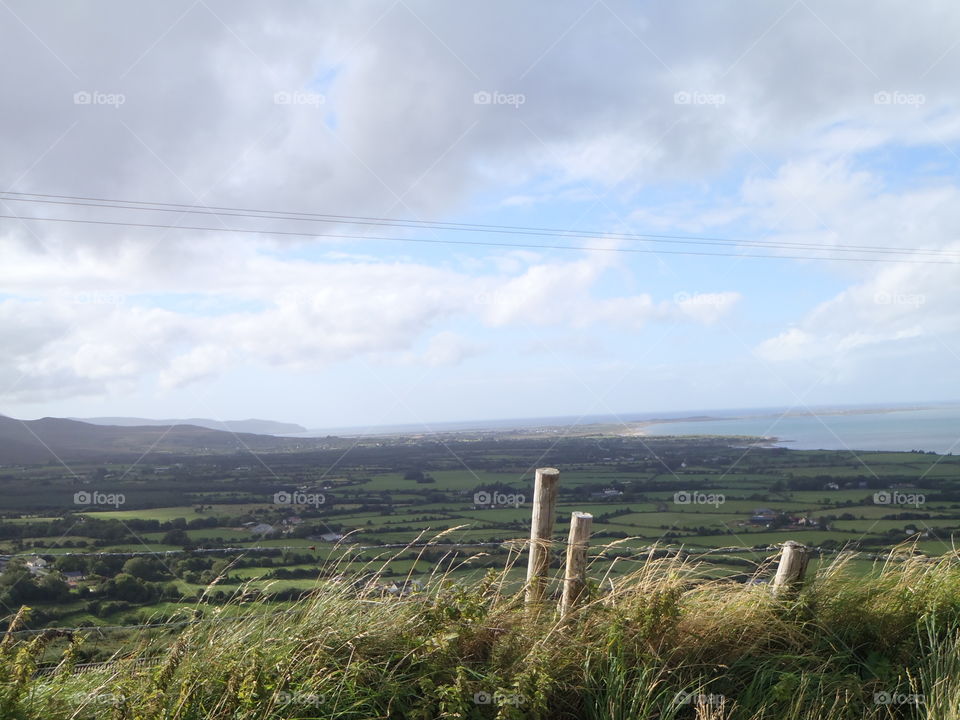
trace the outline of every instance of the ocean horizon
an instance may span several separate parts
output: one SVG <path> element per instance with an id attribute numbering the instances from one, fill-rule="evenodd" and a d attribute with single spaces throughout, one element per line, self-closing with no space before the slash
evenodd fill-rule
<path id="1" fill-rule="evenodd" d="M 303 437 L 334 435 L 348 436 L 526 430 L 542 428 L 567 428 L 571 430 L 592 425 L 627 425 L 650 423 L 641 428 L 643 434 L 651 436 L 699 436 L 708 435 L 768 437 L 772 444 L 798 449 L 850 450 L 871 451 L 893 450 L 902 451 L 916 450 L 949 453 L 960 447 L 960 401 L 945 404 L 913 403 L 803 407 L 744 408 L 627 413 L 423 423 L 316 429 L 297 435 Z"/>
<path id="2" fill-rule="evenodd" d="M 697 421 L 655 424 L 644 428 L 645 434 L 652 436 L 685 435 L 742 435 L 776 438 L 774 445 L 798 449 L 847 450 L 862 451 L 931 451 L 940 454 L 952 453 L 960 447 L 960 406 L 948 406 L 843 414 L 839 412 L 802 415 L 775 414 Z"/>

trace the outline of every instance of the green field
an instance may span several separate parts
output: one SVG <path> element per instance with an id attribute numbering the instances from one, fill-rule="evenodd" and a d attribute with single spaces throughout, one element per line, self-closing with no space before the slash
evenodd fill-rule
<path id="1" fill-rule="evenodd" d="M 458 567 L 451 579 L 476 578 L 511 561 L 524 566 L 533 495 L 532 466 L 552 464 L 561 468 L 554 535 L 559 563 L 572 511 L 594 514 L 591 572 L 597 579 L 642 568 L 650 559 L 650 548 L 684 550 L 701 561 L 708 576 L 742 580 L 782 542 L 793 539 L 816 549 L 815 564 L 848 547 L 879 556 L 898 543 L 909 542 L 918 551 L 937 556 L 950 551 L 953 530 L 960 527 L 960 458 L 902 453 L 862 453 L 866 467 L 848 453 L 735 447 L 722 440 L 602 438 L 602 452 L 594 439 L 449 440 L 446 444 L 401 439 L 361 443 L 348 453 L 288 454 L 269 457 L 269 466 L 232 461 L 221 466 L 204 457 L 182 458 L 177 474 L 141 474 L 136 467 L 108 466 L 124 482 L 98 490 L 122 493 L 138 501 L 118 508 L 78 508 L 71 502 L 78 485 L 57 468 L 38 466 L 0 474 L 22 506 L 0 519 L 0 552 L 13 557 L 12 566 L 34 557 L 46 558 L 49 567 L 33 571 L 25 585 L 40 588 L 40 578 L 80 570 L 60 602 L 31 601 L 43 610 L 43 625 L 145 616 L 160 609 L 186 609 L 199 602 L 221 604 L 243 587 L 263 602 L 282 604 L 311 589 L 324 574 L 365 573 L 393 582 L 415 569 L 417 575 Z M 473 503 L 478 496 L 512 498 L 513 506 L 479 507 Z M 93 465 L 79 471 L 102 476 L 108 468 Z M 712 548 L 727 548 L 722 555 L 698 554 Z M 233 469 L 245 463 L 252 468 L 239 476 Z M 285 495 L 299 505 L 273 501 Z M 8 595 L 9 606 L 27 602 Z M 416 564 L 410 552 L 423 553 Z M 49 505 L 59 498 L 64 508 Z"/>

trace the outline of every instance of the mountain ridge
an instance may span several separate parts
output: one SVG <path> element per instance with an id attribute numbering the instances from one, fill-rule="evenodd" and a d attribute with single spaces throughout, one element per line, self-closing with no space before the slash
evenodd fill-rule
<path id="1" fill-rule="evenodd" d="M 304 443 L 303 439 L 283 438 L 272 435 L 217 430 L 194 425 L 132 426 L 127 427 L 95 424 L 71 419 L 47 417 L 34 420 L 21 420 L 0 415 L 0 465 L 25 464 L 136 458 L 149 453 L 170 454 L 276 451 L 298 447 Z"/>
<path id="2" fill-rule="evenodd" d="M 166 427 L 180 425 L 190 425 L 219 431 L 274 435 L 290 434 L 306 432 L 307 428 L 298 424 L 252 418 L 243 420 L 218 420 L 206 418 L 155 419 L 135 417 L 119 416 L 115 417 L 94 417 L 90 418 L 72 417 L 66 419 L 102 426 L 131 427 Z"/>

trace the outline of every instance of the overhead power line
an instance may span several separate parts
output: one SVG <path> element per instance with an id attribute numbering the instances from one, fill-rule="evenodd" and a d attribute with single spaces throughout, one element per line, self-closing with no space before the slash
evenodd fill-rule
<path id="1" fill-rule="evenodd" d="M 709 257 L 722 257 L 834 261 L 950 265 L 960 264 L 960 262 L 944 260 L 915 260 L 891 257 L 830 257 L 807 255 L 767 254 L 727 252 L 707 252 L 688 250 L 668 250 L 656 248 L 614 247 L 501 242 L 429 238 L 358 235 L 335 233 L 313 233 L 277 230 L 166 224 L 160 223 L 140 223 L 74 218 L 42 217 L 4 214 L 0 214 L 0 218 L 25 222 L 48 222 L 166 230 L 184 230 L 223 233 L 233 233 L 315 239 L 323 238 L 445 245 L 494 247 L 514 249 L 565 250 L 635 254 L 664 254 Z M 770 249 L 793 249 L 788 247 L 769 244 L 762 247 Z M 827 252 L 840 249 L 822 246 L 821 250 Z"/>
<path id="2" fill-rule="evenodd" d="M 626 240 L 777 248 L 797 248 L 828 251 L 898 254 L 903 253 L 960 258 L 960 252 L 943 251 L 932 249 L 858 245 L 829 246 L 821 244 L 784 241 L 771 242 L 756 240 L 742 240 L 709 236 L 611 232 L 595 230 L 577 230 L 543 227 L 450 222 L 364 216 L 341 215 L 260 209 L 185 204 L 70 195 L 62 195 L 0 191 L 0 200 L 97 208 L 208 215 L 226 217 L 314 222 L 467 232 L 589 239 L 600 237 Z"/>

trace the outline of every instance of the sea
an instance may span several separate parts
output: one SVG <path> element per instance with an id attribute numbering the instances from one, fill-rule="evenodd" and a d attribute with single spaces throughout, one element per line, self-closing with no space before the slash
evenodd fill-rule
<path id="1" fill-rule="evenodd" d="M 312 430 L 299 436 L 355 436 L 395 434 L 448 433 L 477 431 L 546 430 L 558 433 L 591 425 L 628 425 L 632 423 L 650 423 L 638 429 L 642 434 L 651 436 L 704 435 L 747 436 L 768 438 L 771 445 L 802 449 L 856 450 L 863 451 L 921 451 L 941 454 L 960 453 L 960 402 L 931 405 L 893 405 L 875 406 L 853 405 L 794 408 L 762 408 L 626 413 L 611 415 L 568 416 L 395 425 L 360 428 L 329 428 Z"/>
<path id="2" fill-rule="evenodd" d="M 650 435 L 743 435 L 776 438 L 775 445 L 799 449 L 929 451 L 941 454 L 960 452 L 960 405 L 931 407 L 870 409 L 829 409 L 812 412 L 785 409 L 779 412 L 747 413 L 714 419 L 656 424 L 644 428 L 644 433 Z"/>

